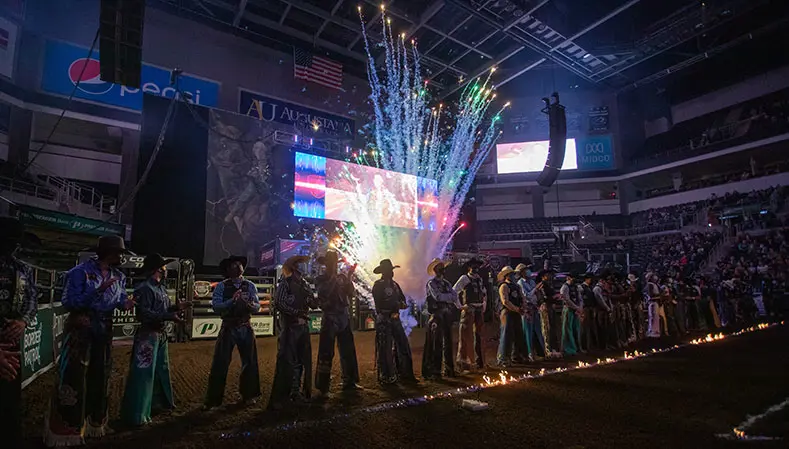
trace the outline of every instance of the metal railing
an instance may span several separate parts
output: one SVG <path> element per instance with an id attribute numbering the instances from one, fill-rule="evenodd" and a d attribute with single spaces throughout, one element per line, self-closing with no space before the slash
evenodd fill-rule
<path id="1" fill-rule="evenodd" d="M 0 176 L 0 191 L 5 191 L 33 197 L 57 202 L 59 196 L 51 188 L 37 184 L 27 182 L 12 178 Z"/>
<path id="2" fill-rule="evenodd" d="M 42 174 L 38 176 L 41 181 L 52 188 L 58 195 L 58 203 L 70 205 L 76 202 L 90 206 L 97 210 L 102 214 L 115 214 L 117 206 L 117 199 L 102 194 L 92 187 L 83 185 L 55 176 Z"/>

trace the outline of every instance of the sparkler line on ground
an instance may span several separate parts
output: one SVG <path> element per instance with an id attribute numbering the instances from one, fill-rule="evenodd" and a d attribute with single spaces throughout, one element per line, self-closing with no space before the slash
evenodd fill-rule
<path id="1" fill-rule="evenodd" d="M 366 407 L 351 412 L 338 414 L 324 419 L 309 421 L 296 421 L 283 424 L 257 432 L 221 433 L 219 439 L 246 438 L 253 437 L 268 431 L 285 431 L 328 424 L 357 415 L 367 413 L 377 413 L 422 405 L 434 400 L 458 397 L 477 392 L 490 388 L 519 383 L 525 381 L 562 373 L 628 361 L 670 352 L 680 349 L 721 341 L 728 338 L 785 325 L 784 321 L 769 324 L 763 323 L 728 334 L 709 334 L 686 343 L 643 352 L 637 350 L 632 352 L 625 351 L 621 357 L 613 357 L 599 358 L 594 362 L 584 362 L 579 360 L 575 366 L 547 369 L 543 368 L 536 372 L 529 372 L 516 377 L 503 370 L 491 377 L 486 374 L 482 376 L 482 382 L 441 392 L 387 402 Z"/>

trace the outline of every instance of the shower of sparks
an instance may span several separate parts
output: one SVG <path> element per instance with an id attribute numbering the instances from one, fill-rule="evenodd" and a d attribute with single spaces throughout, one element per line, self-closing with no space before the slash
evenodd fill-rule
<path id="1" fill-rule="evenodd" d="M 371 90 L 370 98 L 373 114 L 367 151 L 362 151 L 355 155 L 357 163 L 408 175 L 408 185 L 394 187 L 410 191 L 420 190 L 418 207 L 403 209 L 370 192 L 357 192 L 346 209 L 354 218 L 339 227 L 339 238 L 333 240 L 331 246 L 340 251 L 351 264 L 357 263 L 358 291 L 369 301 L 371 286 L 377 276 L 372 273 L 381 259 L 390 259 L 402 268 L 396 271 L 396 278 L 412 305 L 422 303 L 427 275 L 424 268 L 435 257 L 443 257 L 453 236 L 463 225 L 457 226 L 458 217 L 471 183 L 500 133 L 496 128 L 503 111 L 509 104 L 493 108 L 495 94 L 491 81 L 492 72 L 469 83 L 461 95 L 457 106 L 449 107 L 442 104 L 431 104 L 426 82 L 421 75 L 420 58 L 414 41 L 406 41 L 403 35 L 393 34 L 386 13 L 382 10 L 383 43 L 385 66 L 377 67 L 360 9 L 362 28 L 368 59 L 368 78 Z M 402 214 L 416 229 L 379 226 L 376 219 L 387 214 Z"/>

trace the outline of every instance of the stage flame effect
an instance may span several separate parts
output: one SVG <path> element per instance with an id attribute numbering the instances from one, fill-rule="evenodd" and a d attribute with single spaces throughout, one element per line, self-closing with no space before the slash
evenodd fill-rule
<path id="1" fill-rule="evenodd" d="M 428 277 L 425 268 L 433 258 L 443 256 L 453 236 L 463 225 L 456 225 L 459 213 L 474 177 L 500 133 L 496 126 L 507 104 L 496 108 L 491 107 L 496 96 L 491 84 L 492 70 L 484 77 L 472 81 L 461 94 L 457 107 L 450 112 L 443 104 L 429 105 L 427 85 L 420 73 L 420 57 L 414 41 L 406 42 L 404 35 L 393 35 L 387 14 L 382 14 L 384 38 L 381 44 L 385 50 L 385 67 L 377 67 L 360 8 L 359 12 L 369 61 L 368 76 L 371 92 L 370 98 L 374 115 L 368 151 L 357 154 L 358 163 L 437 181 L 436 197 L 427 206 L 435 213 L 435 229 L 410 229 L 376 226 L 368 211 L 369 192 L 358 192 L 359 204 L 348 205 L 355 219 L 339 228 L 339 237 L 332 239 L 330 246 L 340 251 L 349 263 L 358 263 L 359 291 L 366 299 L 371 300 L 370 288 L 377 277 L 372 271 L 382 259 L 390 259 L 402 268 L 396 271 L 396 278 L 411 304 L 424 302 L 424 287 Z M 384 208 L 384 204 L 371 204 L 372 208 Z"/>

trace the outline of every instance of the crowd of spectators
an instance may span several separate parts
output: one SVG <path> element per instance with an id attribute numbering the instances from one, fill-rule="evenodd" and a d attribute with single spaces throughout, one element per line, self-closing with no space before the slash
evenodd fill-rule
<path id="1" fill-rule="evenodd" d="M 634 156 L 634 165 L 642 165 L 648 161 L 676 159 L 686 158 L 691 153 L 703 153 L 716 150 L 723 145 L 734 145 L 740 142 L 760 139 L 789 131 L 789 88 L 718 111 L 677 124 L 667 132 L 650 137 L 645 144 L 643 149 Z"/>

